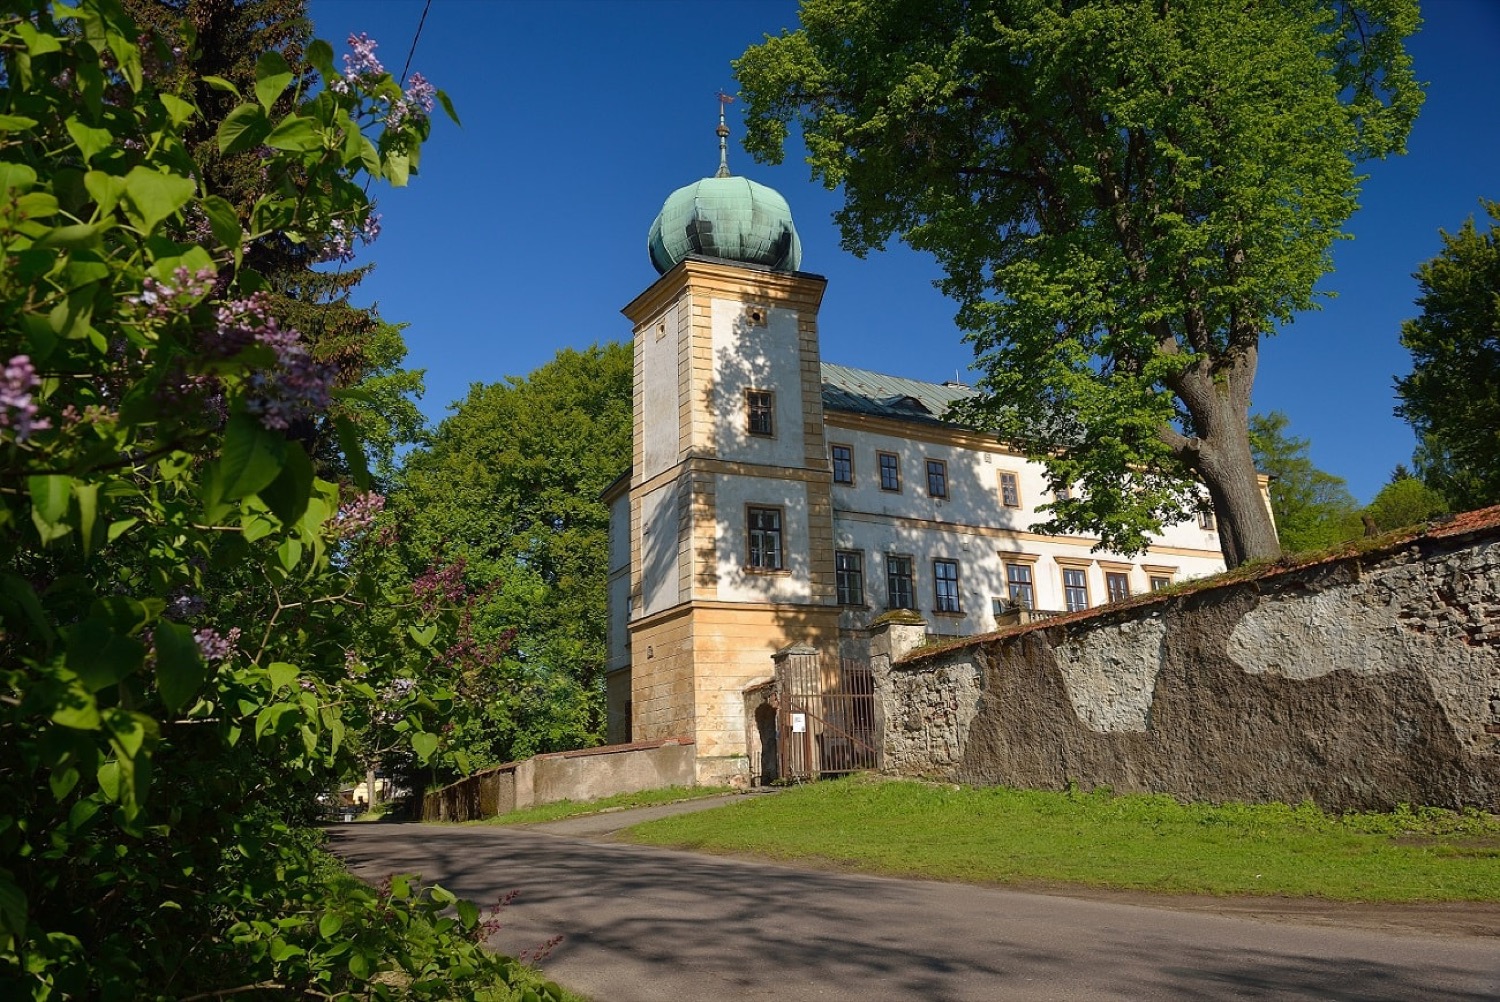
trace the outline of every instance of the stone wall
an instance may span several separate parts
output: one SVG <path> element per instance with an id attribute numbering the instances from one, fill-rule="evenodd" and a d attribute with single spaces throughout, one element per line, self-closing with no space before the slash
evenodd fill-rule
<path id="1" fill-rule="evenodd" d="M 424 821 L 469 821 L 492 817 L 528 807 L 565 800 L 586 801 L 626 793 L 677 786 L 695 786 L 694 740 L 684 737 L 545 754 L 487 769 L 424 796 L 422 817 Z"/>
<path id="2" fill-rule="evenodd" d="M 890 625 L 872 646 L 872 664 L 886 721 L 885 767 L 897 773 L 933 775 L 968 783 L 1059 789 L 1070 782 L 1198 800 L 1313 801 L 1329 809 L 1385 809 L 1402 802 L 1500 811 L 1500 509 L 1489 509 L 1367 550 L 1259 572 L 1165 596 L 1144 596 L 1113 606 L 941 647 L 904 651 L 920 638 L 920 627 Z"/>

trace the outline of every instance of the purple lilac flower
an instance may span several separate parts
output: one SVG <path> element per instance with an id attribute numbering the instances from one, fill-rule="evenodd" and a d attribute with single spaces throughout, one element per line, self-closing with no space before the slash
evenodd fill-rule
<path id="1" fill-rule="evenodd" d="M 335 534 L 341 537 L 353 536 L 369 528 L 384 507 L 386 497 L 376 492 L 366 492 L 341 505 L 335 517 L 334 528 Z"/>
<path id="2" fill-rule="evenodd" d="M 295 328 L 283 329 L 269 311 L 269 301 L 265 294 L 257 292 L 247 299 L 228 302 L 218 310 L 216 328 L 208 337 L 205 347 L 210 353 L 227 359 L 255 343 L 270 348 L 277 359 L 271 368 L 252 374 L 248 381 L 252 394 L 246 406 L 269 429 L 286 430 L 295 422 L 327 408 L 331 401 L 333 372 L 313 359 Z"/>
<path id="3" fill-rule="evenodd" d="M 240 628 L 236 627 L 229 630 L 227 634 L 221 635 L 211 627 L 194 631 L 194 639 L 205 662 L 212 664 L 223 662 L 234 654 L 241 634 Z"/>
<path id="4" fill-rule="evenodd" d="M 206 266 L 195 273 L 190 273 L 185 266 L 180 266 L 172 273 L 175 285 L 160 281 L 151 276 L 144 278 L 141 295 L 130 297 L 128 301 L 148 307 L 148 316 L 152 318 L 163 318 L 177 311 L 180 303 L 199 300 L 212 290 L 219 276 L 214 268 Z"/>
<path id="5" fill-rule="evenodd" d="M 35 431 L 44 430 L 52 427 L 47 419 L 37 417 L 37 406 L 32 393 L 40 382 L 28 355 L 22 354 L 11 358 L 0 374 L 0 430 L 9 429 L 17 442 L 26 442 Z"/>
<path id="6" fill-rule="evenodd" d="M 206 604 L 202 596 L 186 592 L 179 592 L 170 599 L 167 606 L 167 612 L 173 620 L 181 620 L 194 618 L 205 612 Z"/>
<path id="7" fill-rule="evenodd" d="M 418 108 L 426 115 L 433 110 L 436 95 L 436 91 L 432 84 L 419 72 L 414 72 L 411 77 L 411 81 L 405 95 L 405 101 L 410 108 Z"/>
<path id="8" fill-rule="evenodd" d="M 379 45 L 364 32 L 349 35 L 347 41 L 353 52 L 343 57 L 346 76 L 375 75 L 384 73 L 385 69 L 373 52 Z"/>

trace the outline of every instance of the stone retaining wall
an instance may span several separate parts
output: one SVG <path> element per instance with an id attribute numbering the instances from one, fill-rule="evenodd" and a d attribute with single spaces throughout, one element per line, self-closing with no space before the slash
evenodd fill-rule
<path id="1" fill-rule="evenodd" d="M 491 817 L 532 806 L 564 800 L 585 801 L 626 793 L 677 786 L 695 786 L 695 746 L 692 738 L 672 738 L 541 755 L 487 769 L 423 797 L 423 821 L 468 821 Z"/>
<path id="2" fill-rule="evenodd" d="M 872 664 L 886 722 L 884 761 L 889 772 L 933 775 L 961 782 L 1043 788 L 1108 786 L 1118 791 L 1163 792 L 1188 800 L 1313 801 L 1328 809 L 1384 809 L 1402 802 L 1500 811 L 1500 509 L 1488 509 L 1360 554 L 1350 553 L 1165 596 L 1142 596 L 1126 603 L 932 649 L 909 650 L 912 627 L 891 626 L 872 645 Z"/>

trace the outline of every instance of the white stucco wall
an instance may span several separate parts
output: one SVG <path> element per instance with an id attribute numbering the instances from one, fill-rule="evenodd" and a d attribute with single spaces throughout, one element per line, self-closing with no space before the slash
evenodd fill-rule
<path id="1" fill-rule="evenodd" d="M 941 445 L 853 428 L 827 427 L 828 446 L 847 445 L 853 451 L 854 485 L 833 484 L 836 548 L 863 552 L 867 615 L 854 614 L 850 626 L 887 608 L 886 553 L 912 556 L 917 609 L 939 634 L 981 633 L 995 628 L 992 600 L 1009 596 L 1004 562 L 1015 555 L 1029 558 L 1037 609 L 1064 610 L 1063 563 L 1084 568 L 1092 607 L 1108 600 L 1105 573 L 1126 567 L 1132 595 L 1149 590 L 1153 573 L 1179 581 L 1222 571 L 1216 532 L 1201 530 L 1196 521 L 1169 528 L 1161 537 L 1160 547 L 1207 551 L 1200 554 L 1166 553 L 1158 549 L 1130 558 L 1106 552 L 1092 553 L 1093 540 L 1083 537 L 1031 538 L 1020 535 L 1045 516 L 1034 509 L 1052 500 L 1042 466 L 1002 452 Z M 935 614 L 932 560 L 941 558 L 959 561 L 962 617 Z M 900 457 L 901 491 L 881 491 L 877 453 L 884 451 Z M 929 458 L 947 463 L 948 499 L 933 498 L 927 491 L 926 462 Z M 1021 508 L 1007 508 L 1002 502 L 999 474 L 1003 470 L 1017 474 Z M 1015 531 L 1019 534 L 976 532 L 976 527 Z"/>
<path id="2" fill-rule="evenodd" d="M 722 601 L 753 602 L 806 602 L 811 598 L 806 487 L 802 482 L 759 477 L 720 475 L 715 478 L 717 508 L 716 557 L 718 575 L 717 598 Z M 784 571 L 779 573 L 747 572 L 748 540 L 745 509 L 750 505 L 782 508 L 783 514 L 783 536 Z"/>
<path id="3" fill-rule="evenodd" d="M 673 304 L 642 330 L 639 336 L 642 356 L 641 369 L 637 377 L 642 381 L 643 413 L 642 469 L 637 472 L 638 480 L 648 480 L 678 462 L 679 444 L 679 376 L 678 371 L 680 306 Z"/>
<path id="4" fill-rule="evenodd" d="M 630 661 L 628 638 L 630 587 L 631 582 L 628 572 L 613 575 L 609 580 L 607 596 L 608 608 L 607 657 L 606 670 L 629 667 Z"/>
<path id="5" fill-rule="evenodd" d="M 610 502 L 608 540 L 609 549 L 608 566 L 611 573 L 630 566 L 630 500 L 627 493 L 622 493 Z"/>
<path id="6" fill-rule="evenodd" d="M 746 304 L 735 300 L 713 299 L 711 317 L 714 382 L 712 410 L 714 453 L 724 459 L 790 467 L 804 466 L 800 361 L 797 314 L 793 310 L 769 308 L 765 326 L 754 326 L 746 321 Z M 746 389 L 769 390 L 774 393 L 774 437 L 749 435 L 745 396 Z"/>
<path id="7" fill-rule="evenodd" d="M 680 600 L 680 585 L 678 571 L 680 531 L 678 497 L 678 484 L 675 480 L 642 497 L 642 569 L 643 615 L 650 615 L 677 604 Z"/>

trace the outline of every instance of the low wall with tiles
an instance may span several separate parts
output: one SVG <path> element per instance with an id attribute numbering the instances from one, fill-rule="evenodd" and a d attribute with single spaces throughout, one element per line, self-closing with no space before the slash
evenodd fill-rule
<path id="1" fill-rule="evenodd" d="M 885 723 L 885 769 L 973 783 L 1038 788 L 1109 787 L 1119 792 L 1160 792 L 1187 800 L 1312 801 L 1328 809 L 1386 809 L 1401 803 L 1500 810 L 1500 507 L 1457 517 L 1448 523 L 1300 564 L 1265 568 L 1238 576 L 939 647 L 919 647 L 921 627 L 892 625 L 872 643 L 872 665 Z"/>

